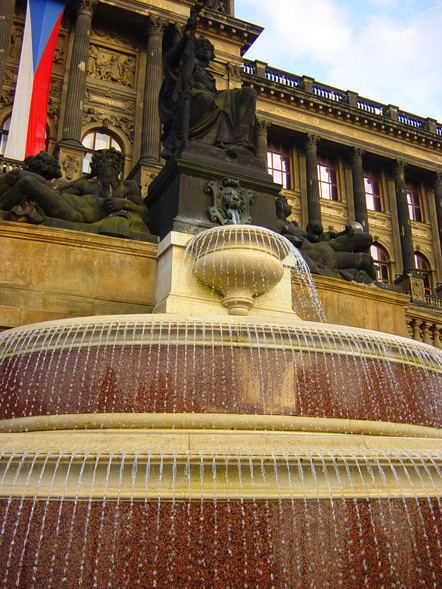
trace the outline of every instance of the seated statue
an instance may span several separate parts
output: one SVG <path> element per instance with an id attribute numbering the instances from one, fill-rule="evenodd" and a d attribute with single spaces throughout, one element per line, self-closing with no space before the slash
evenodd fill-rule
<path id="1" fill-rule="evenodd" d="M 7 211 L 18 216 L 22 213 L 22 220 L 33 222 L 22 212 L 34 206 L 44 225 L 141 240 L 150 235 L 148 227 L 148 210 L 142 198 L 138 185 L 132 180 L 119 180 L 123 165 L 122 153 L 112 149 L 97 151 L 92 158 L 91 173 L 57 189 L 40 175 L 26 170 L 13 170 L 0 180 L 0 210 Z"/>
<path id="2" fill-rule="evenodd" d="M 367 233 L 358 232 L 351 225 L 347 226 L 343 232 L 324 232 L 321 222 L 315 221 L 308 224 L 306 233 L 293 222 L 286 220 L 292 210 L 285 197 L 280 196 L 276 201 L 277 226 L 280 233 L 299 249 L 312 273 L 369 283 L 376 280 L 376 273 L 373 259 L 369 252 L 373 237 Z"/>
<path id="3" fill-rule="evenodd" d="M 159 115 L 163 126 L 162 141 L 164 149 L 161 155 L 165 159 L 170 158 L 178 147 L 187 137 L 183 137 L 186 99 L 190 104 L 188 139 L 202 144 L 214 146 L 223 150 L 233 158 L 240 153 L 254 155 L 254 130 L 257 92 L 250 87 L 217 91 L 214 77 L 207 70 L 210 61 L 214 59 L 214 47 L 208 40 L 202 37 L 195 39 L 196 21 L 192 15 L 186 26 L 184 34 L 165 56 L 165 79 L 160 91 L 159 102 Z"/>

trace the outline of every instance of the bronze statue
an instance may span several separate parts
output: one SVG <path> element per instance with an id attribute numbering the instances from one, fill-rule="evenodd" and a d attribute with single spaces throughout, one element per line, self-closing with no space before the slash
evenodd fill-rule
<path id="1" fill-rule="evenodd" d="M 233 158 L 240 154 L 254 155 L 253 141 L 257 92 L 251 88 L 243 88 L 217 91 L 214 77 L 207 70 L 210 61 L 214 59 L 214 47 L 206 38 L 195 39 L 196 21 L 196 12 L 193 10 L 182 37 L 165 56 L 165 78 L 160 92 L 159 103 L 159 115 L 163 126 L 162 141 L 164 148 L 161 156 L 165 159 L 170 158 L 178 147 L 188 140 L 220 148 Z"/>
<path id="2" fill-rule="evenodd" d="M 358 232 L 350 224 L 341 232 L 324 232 L 322 225 L 318 220 L 308 224 L 306 233 L 294 223 L 287 220 L 291 212 L 291 208 L 284 196 L 280 196 L 276 201 L 277 226 L 280 233 L 290 241 L 299 249 L 311 271 L 318 274 L 369 283 L 376 280 L 376 273 L 373 259 L 369 252 L 373 240 L 371 234 Z"/>
<path id="3" fill-rule="evenodd" d="M 124 162 L 121 153 L 113 149 L 96 151 L 92 159 L 90 174 L 57 188 L 35 173 L 23 170 L 14 170 L 5 175 L 0 184 L 0 210 L 7 211 L 19 217 L 34 204 L 43 224 L 51 226 L 142 240 L 150 234 L 147 226 L 148 220 L 148 210 L 141 196 L 140 189 L 133 180 L 119 180 Z M 26 216 L 20 220 L 34 221 L 27 219 Z"/>

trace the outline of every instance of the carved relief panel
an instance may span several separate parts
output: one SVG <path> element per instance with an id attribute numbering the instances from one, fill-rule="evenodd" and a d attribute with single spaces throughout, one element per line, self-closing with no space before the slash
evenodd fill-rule
<path id="1" fill-rule="evenodd" d="M 109 48 L 100 46 L 96 44 L 91 44 L 89 48 L 89 57 L 87 69 L 89 76 L 94 79 L 123 85 L 133 89 L 135 85 L 136 61 L 136 56 L 119 52 Z"/>

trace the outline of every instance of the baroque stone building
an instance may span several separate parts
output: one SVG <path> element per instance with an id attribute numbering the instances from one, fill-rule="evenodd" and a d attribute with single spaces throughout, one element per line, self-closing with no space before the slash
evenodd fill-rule
<path id="1" fill-rule="evenodd" d="M 378 299 L 393 297 L 405 308 L 409 335 L 440 347 L 442 309 L 438 286 L 442 278 L 442 125 L 435 120 L 403 112 L 397 106 L 381 104 L 350 91 L 329 87 L 311 78 L 281 71 L 262 62 L 247 60 L 244 55 L 263 28 L 234 18 L 234 0 L 211 0 L 199 17 L 198 34 L 204 34 L 214 44 L 216 56 L 210 66 L 219 90 L 251 85 L 258 93 L 256 136 L 257 153 L 292 206 L 293 218 L 304 228 L 311 219 L 320 219 L 326 229 L 341 230 L 351 221 L 358 220 L 374 237 L 373 255 L 377 263 L 379 282 L 394 283 L 396 278 L 411 296 L 379 291 Z M 93 151 L 113 145 L 123 152 L 125 160 L 125 174 L 139 182 L 143 195 L 164 164 L 160 157 L 160 124 L 156 104 L 163 77 L 163 55 L 186 23 L 193 1 L 186 0 L 72 0 L 68 4 L 59 33 L 54 61 L 47 119 L 47 150 L 58 155 L 64 178 L 69 181 L 88 171 Z M 0 35 L 0 117 L 1 133 L 0 154 L 4 171 L 21 163 L 6 160 L 1 155 L 7 142 L 24 25 L 25 7 L 24 0 L 4 0 L 2 7 L 4 22 Z M 64 302 L 54 315 L 41 314 L 42 301 L 30 306 L 41 313 L 14 316 L 11 298 L 23 290 L 8 285 L 2 290 L 4 309 L 1 326 L 10 327 L 37 319 L 79 314 L 92 310 L 77 302 L 66 306 L 67 294 L 61 295 Z M 359 287 L 317 279 L 331 321 L 357 322 L 330 302 L 334 288 L 353 296 Z M 150 309 L 137 301 L 127 312 Z M 379 318 L 367 327 L 382 328 L 383 318 Z M 423 282 L 412 278 L 415 271 L 423 277 Z M 49 242 L 57 233 L 48 231 Z M 91 311 L 103 312 L 101 305 Z M 153 258 L 155 245 L 149 244 Z"/>

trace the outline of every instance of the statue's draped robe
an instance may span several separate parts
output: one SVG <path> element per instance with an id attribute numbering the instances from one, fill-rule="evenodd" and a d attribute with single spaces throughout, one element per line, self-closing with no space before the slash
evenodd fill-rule
<path id="1" fill-rule="evenodd" d="M 253 154 L 253 145 L 256 102 L 256 91 L 251 88 L 242 88 L 217 91 L 214 77 L 195 60 L 192 78 L 189 135 L 189 139 L 207 145 L 212 145 L 222 148 L 232 146 L 246 147 Z M 164 126 L 162 141 L 165 148 L 171 151 L 175 150 L 182 137 L 183 113 L 183 64 L 181 59 L 175 65 L 172 59 L 165 59 L 165 80 L 160 91 L 159 110 L 160 118 Z"/>

